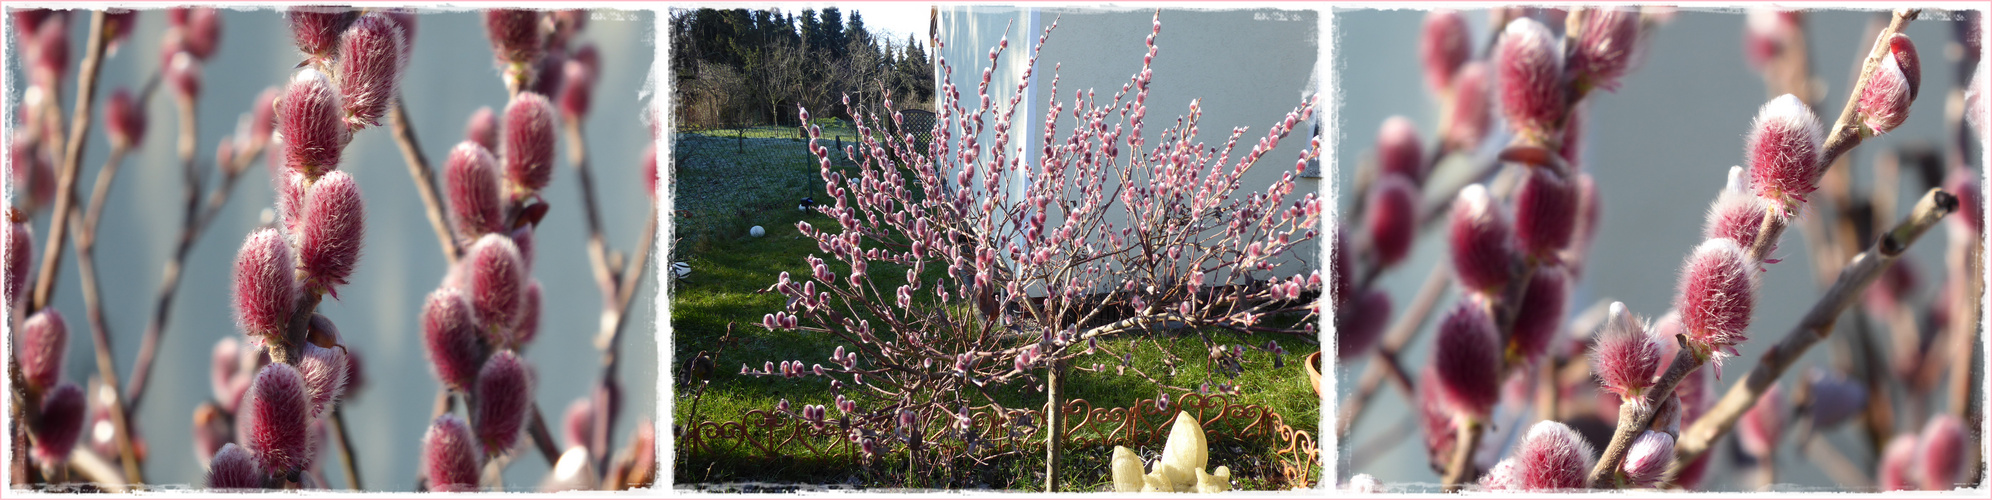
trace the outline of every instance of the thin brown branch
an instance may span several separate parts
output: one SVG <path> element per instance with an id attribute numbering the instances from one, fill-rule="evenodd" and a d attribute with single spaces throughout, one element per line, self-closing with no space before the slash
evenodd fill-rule
<path id="1" fill-rule="evenodd" d="M 1979 422 L 1983 402 L 1974 395 L 1980 394 L 1983 365 L 1980 357 L 1983 345 L 1978 342 L 1978 325 L 1983 312 L 1977 299 L 1984 296 L 1985 284 L 1983 270 L 1986 247 L 1981 240 L 1972 243 L 1967 253 L 1966 293 L 1955 295 L 1960 305 L 1953 309 L 1953 342 L 1955 343 L 1949 389 L 1949 407 L 1952 413 L 1968 424 Z M 1966 454 L 1967 485 L 1977 486 L 1983 478 L 1985 457 L 1982 448 L 1971 448 Z"/>
<path id="2" fill-rule="evenodd" d="M 1560 410 L 1559 403 L 1562 398 L 1557 374 L 1567 365 L 1559 362 L 1556 355 L 1552 354 L 1543 358 L 1538 367 L 1536 394 L 1536 408 L 1539 418 L 1545 420 L 1558 420 L 1558 414 Z M 1573 360 L 1570 364 L 1588 364 L 1581 360 Z"/>
<path id="3" fill-rule="evenodd" d="M 1907 382 L 1913 393 L 1935 392 L 1940 380 L 1961 370 L 1949 369 L 1963 356 L 1963 363 L 1968 363 L 1971 352 L 1975 345 L 1977 319 L 1977 300 L 1980 296 L 1974 288 L 1978 279 L 1976 262 L 1970 256 L 1975 243 L 1953 239 L 1947 250 L 1947 267 L 1957 279 L 1950 301 L 1951 312 L 1948 324 L 1932 325 L 1935 334 L 1928 349 L 1923 349 Z M 1960 388 L 1956 382 L 1964 382 L 1964 387 L 1969 388 L 1969 380 L 1960 380 L 1952 375 L 1951 391 L 1945 398 L 1952 403 L 1949 407 L 1952 411 L 1962 411 L 1964 399 L 1951 399 Z M 1913 317 L 1905 319 L 1910 327 L 1915 326 Z M 1936 347 L 1950 345 L 1949 349 Z M 1962 368 L 1969 365 L 1957 364 Z"/>
<path id="4" fill-rule="evenodd" d="M 1957 198 L 1939 189 L 1931 189 L 1916 205 L 1911 214 L 1867 250 L 1853 259 L 1843 270 L 1839 278 L 1785 337 L 1763 356 L 1746 378 L 1730 388 L 1714 407 L 1682 432 L 1676 450 L 1676 468 L 1691 462 L 1709 449 L 1712 443 L 1726 433 L 1755 402 L 1810 346 L 1827 337 L 1840 314 L 1861 297 L 1864 290 L 1920 236 L 1958 207 Z"/>
<path id="5" fill-rule="evenodd" d="M 125 477 L 135 484 L 144 484 L 142 469 L 137 460 L 136 449 L 131 439 L 129 418 L 118 389 L 118 377 L 112 348 L 108 322 L 104 315 L 103 300 L 94 263 L 94 234 L 84 229 L 85 221 L 81 214 L 71 211 L 68 222 L 79 235 L 74 249 L 76 253 L 93 345 L 100 376 L 113 395 L 108 411 L 114 427 L 115 440 L 119 450 L 119 460 L 123 468 Z M 109 174 L 115 174 L 114 168 Z"/>
<path id="6" fill-rule="evenodd" d="M 109 158 L 98 172 L 88 207 L 84 213 L 83 223 L 80 229 L 75 229 L 78 233 L 78 245 L 84 245 L 87 239 L 93 247 L 98 227 L 110 188 L 113 184 L 127 151 L 124 147 L 114 146 L 110 152 Z"/>
<path id="7" fill-rule="evenodd" d="M 104 31 L 107 13 L 100 10 L 92 13 L 86 51 L 78 78 L 70 131 L 66 139 L 58 180 L 54 214 L 50 220 L 50 236 L 44 248 L 42 266 L 38 272 L 32 302 L 27 311 L 39 311 L 51 303 L 56 277 L 59 271 L 71 212 L 75 210 L 76 182 L 80 168 L 84 146 L 91 124 L 91 114 L 101 68 L 109 38 Z"/>
<path id="8" fill-rule="evenodd" d="M 562 124 L 568 146 L 569 160 L 576 173 L 581 194 L 587 240 L 587 250 L 593 275 L 602 292 L 604 301 L 612 301 L 618 287 L 617 277 L 608 262 L 606 237 L 603 233 L 599 208 L 588 160 L 585 140 L 578 120 L 569 120 Z"/>
<path id="9" fill-rule="evenodd" d="M 198 144 L 198 121 L 197 108 L 190 96 L 175 96 L 179 112 L 179 131 L 177 145 L 184 186 L 183 232 L 179 251 L 166 268 L 153 325 L 149 325 L 145 336 L 141 340 L 141 348 L 126 398 L 134 408 L 142 398 L 144 383 L 148 379 L 157 347 L 158 336 L 163 334 L 163 328 L 179 278 L 184 259 L 181 253 L 190 252 L 192 242 L 188 234 L 198 222 L 201 179 L 196 163 Z"/>
<path id="10" fill-rule="evenodd" d="M 93 342 L 93 346 L 100 376 L 113 395 L 113 400 L 109 402 L 115 436 L 125 477 L 131 478 L 133 483 L 144 483 L 143 476 L 129 430 L 129 415 L 118 387 L 118 379 L 109 326 L 104 314 L 104 305 L 94 259 L 98 227 L 106 201 L 127 151 L 124 147 L 113 145 L 107 162 L 99 169 L 88 207 L 82 216 L 72 210 L 68 222 L 76 234 L 75 251 Z"/>
<path id="11" fill-rule="evenodd" d="M 317 291 L 306 289 L 301 295 L 294 311 L 287 324 L 284 337 L 275 342 L 266 342 L 266 350 L 273 363 L 294 364 L 302 361 L 302 347 L 308 335 L 308 329 L 311 317 L 324 296 Z"/>
<path id="12" fill-rule="evenodd" d="M 1858 350 L 1863 379 L 1871 401 L 1887 401 L 1894 386 L 1888 363 L 1867 322 L 1858 320 L 1853 323 L 1855 346 Z M 1895 408 L 1888 404 L 1869 404 L 1863 412 L 1863 423 L 1871 458 L 1878 459 L 1887 442 L 1895 436 Z M 1901 311 L 1896 316 L 1906 316 L 1912 313 Z"/>
<path id="13" fill-rule="evenodd" d="M 1888 53 L 1888 40 L 1895 34 L 1900 33 L 1906 24 L 1921 12 L 1917 9 L 1899 9 L 1893 13 L 1889 25 L 1878 33 L 1844 106 L 1826 137 L 1819 162 L 1823 168 L 1819 175 L 1823 177 L 1829 173 L 1832 166 L 1838 164 L 1841 157 L 1875 132 L 1865 127 L 1858 107 L 1859 99 L 1875 71 Z M 1749 250 L 1752 257 L 1762 261 L 1787 227 L 1785 221 L 1777 217 L 1766 217 L 1759 234 L 1769 234 L 1770 238 L 1759 238 Z"/>
<path id="14" fill-rule="evenodd" d="M 267 140 L 259 140 L 249 149 L 234 156 L 234 164 L 226 168 L 220 185 L 208 193 L 204 206 L 196 209 L 190 204 L 172 259 L 165 265 L 161 284 L 155 295 L 153 314 L 141 343 L 136 363 L 126 390 L 126 398 L 132 408 L 136 408 L 143 398 L 160 341 L 163 337 L 186 263 L 196 242 L 213 224 L 214 220 L 225 206 L 242 171 L 253 164 L 267 144 Z M 189 184 L 188 194 L 198 197 L 198 185 Z M 189 175 L 189 182 L 197 180 Z"/>
<path id="15" fill-rule="evenodd" d="M 358 469 L 356 456 L 347 427 L 343 418 L 342 405 L 333 403 L 329 417 L 330 429 L 336 438 L 339 453 L 340 463 L 347 477 L 351 489 L 355 491 L 364 491 Z"/>
<path id="16" fill-rule="evenodd" d="M 427 217 L 435 230 L 446 261 L 453 266 L 460 257 L 461 250 L 456 243 L 450 221 L 446 215 L 432 169 L 420 146 L 402 100 L 397 96 L 393 106 L 389 108 L 389 118 L 392 134 L 401 150 L 419 194 L 425 205 Z"/>
<path id="17" fill-rule="evenodd" d="M 108 493 L 127 493 L 132 490 L 128 487 L 130 482 L 120 475 L 116 466 L 97 454 L 87 446 L 80 446 L 72 450 L 68 465 L 69 473 L 88 481 L 94 486 Z M 16 446 L 24 449 L 26 446 Z"/>
<path id="18" fill-rule="evenodd" d="M 1449 209 L 1460 191 L 1469 185 L 1476 183 L 1488 182 L 1491 177 L 1500 172 L 1505 164 L 1498 156 L 1490 156 L 1482 160 L 1471 173 L 1431 192 L 1441 193 L 1441 196 L 1425 198 L 1426 203 L 1420 207 L 1421 218 L 1419 224 L 1420 229 L 1429 228 L 1448 219 L 1451 213 Z M 1428 179 L 1429 184 L 1433 179 Z"/>
<path id="19" fill-rule="evenodd" d="M 1460 416 L 1455 419 L 1457 434 L 1453 452 L 1448 463 L 1446 472 L 1442 478 L 1442 487 L 1445 492 L 1456 492 L 1475 475 L 1472 457 L 1476 451 L 1485 426 L 1478 418 Z"/>
<path id="20" fill-rule="evenodd" d="M 1811 463 L 1817 465 L 1844 488 L 1851 490 L 1866 490 L 1873 487 L 1873 482 L 1867 471 L 1857 465 L 1821 434 L 1814 433 L 1801 444 L 1802 450 Z"/>
<path id="21" fill-rule="evenodd" d="M 654 238 L 657 217 L 654 204 L 641 238 L 636 256 L 627 269 L 614 270 L 607 251 L 608 243 L 602 227 L 599 205 L 588 160 L 586 141 L 579 120 L 569 120 L 563 127 L 570 163 L 575 170 L 581 194 L 591 271 L 603 295 L 604 307 L 601 329 L 596 338 L 597 347 L 602 351 L 603 386 L 612 386 L 616 383 L 622 327 L 637 285 L 646 270 L 650 240 Z M 594 436 L 590 437 L 590 461 L 596 465 L 595 470 L 608 474 L 609 442 L 617 415 L 602 412 L 596 416 Z"/>
<path id="22" fill-rule="evenodd" d="M 529 428 L 529 436 L 534 443 L 536 448 L 547 462 L 548 466 L 552 467 L 558 463 L 560 454 L 544 420 L 543 414 L 536 401 L 532 406 L 530 415 L 532 422 Z"/>
<path id="23" fill-rule="evenodd" d="M 1415 419 L 1399 419 L 1384 432 L 1375 435 L 1362 443 L 1353 445 L 1351 452 L 1348 456 L 1351 470 L 1363 470 L 1371 462 L 1407 439 L 1419 436 L 1419 432 L 1415 427 Z"/>
<path id="24" fill-rule="evenodd" d="M 1979 321 L 1982 314 L 1977 298 L 1983 297 L 1985 281 L 1982 273 L 1986 248 L 1982 241 L 1971 242 L 1964 251 L 1964 293 L 1953 294 L 1951 333 L 1953 360 L 1949 363 L 1955 368 L 1950 372 L 1948 403 L 1950 410 L 1957 416 L 1970 423 L 1971 408 L 1978 398 L 1972 397 L 1979 392 L 1975 382 L 1981 379 L 1976 374 L 1982 366 L 1974 361 L 1981 344 L 1977 343 Z"/>
<path id="25" fill-rule="evenodd" d="M 1782 234 L 1788 227 L 1788 218 L 1775 214 L 1769 214 L 1763 218 L 1758 233 L 1759 237 L 1746 249 L 1752 262 L 1764 262 L 1769 256 L 1770 252 L 1781 238 Z"/>
<path id="26" fill-rule="evenodd" d="M 637 290 L 647 273 L 650 256 L 651 241 L 655 238 L 659 217 L 654 201 L 650 214 L 638 240 L 639 250 L 621 273 L 609 311 L 611 315 L 604 320 L 603 331 L 597 336 L 597 346 L 603 353 L 603 370 L 602 379 L 605 384 L 614 384 L 617 379 L 621 345 L 620 341 L 629 310 Z M 590 453 L 599 448 L 603 452 L 591 457 L 591 461 L 598 462 L 598 470 L 608 473 L 609 468 L 603 466 L 609 457 L 607 451 L 616 416 L 607 412 L 598 412 Z"/>
<path id="27" fill-rule="evenodd" d="M 1426 280 L 1405 311 L 1391 327 L 1377 355 L 1380 362 L 1373 362 L 1365 369 L 1355 393 L 1339 405 L 1343 408 L 1338 433 L 1345 438 L 1363 414 L 1368 403 L 1380 389 L 1390 371 L 1395 371 L 1399 376 L 1392 378 L 1401 382 L 1405 395 L 1413 394 L 1415 386 L 1399 365 L 1394 369 L 1384 363 L 1395 364 L 1395 356 L 1414 339 L 1446 290 L 1453 277 L 1446 265 L 1442 263 L 1434 265 Z"/>
<path id="28" fill-rule="evenodd" d="M 653 201 L 644 229 L 640 232 L 637 245 L 640 250 L 636 252 L 624 271 L 620 273 L 622 279 L 616 293 L 616 318 L 626 318 L 637 291 L 646 282 L 642 279 L 649 271 L 648 262 L 652 256 L 653 244 L 661 215 Z M 615 345 L 621 331 L 620 326 L 627 322 L 619 320 L 614 327 L 609 329 L 607 341 L 603 345 Z"/>

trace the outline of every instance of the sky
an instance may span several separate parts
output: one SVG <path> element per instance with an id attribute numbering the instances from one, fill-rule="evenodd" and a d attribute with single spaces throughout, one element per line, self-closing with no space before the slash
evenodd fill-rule
<path id="1" fill-rule="evenodd" d="M 783 11 L 797 15 L 804 9 L 820 9 L 833 6 L 841 10 L 848 21 L 851 12 L 861 12 L 868 30 L 876 34 L 891 33 L 889 39 L 902 43 L 910 33 L 917 40 L 925 44 L 931 4 L 916 2 L 823 2 L 819 3 L 782 4 Z"/>

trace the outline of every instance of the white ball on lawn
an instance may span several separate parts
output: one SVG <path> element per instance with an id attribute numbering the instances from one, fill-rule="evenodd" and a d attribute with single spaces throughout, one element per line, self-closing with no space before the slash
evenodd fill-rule
<path id="1" fill-rule="evenodd" d="M 756 237 L 763 237 L 766 233 L 765 229 L 761 226 L 757 226 L 750 228 L 749 232 L 751 236 Z"/>

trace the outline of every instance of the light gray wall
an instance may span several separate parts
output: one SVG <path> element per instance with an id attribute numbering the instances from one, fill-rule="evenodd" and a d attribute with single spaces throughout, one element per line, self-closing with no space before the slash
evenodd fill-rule
<path id="1" fill-rule="evenodd" d="M 1201 141 L 1220 148 L 1233 127 L 1249 127 L 1234 158 L 1243 154 L 1274 124 L 1316 92 L 1319 37 L 1316 11 L 1304 10 L 1244 9 L 1224 10 L 1163 9 L 1148 105 L 1146 132 L 1151 143 L 1180 116 L 1187 115 L 1190 101 L 1202 99 Z M 940 50 L 954 68 L 951 78 L 961 89 L 964 106 L 972 110 L 976 103 L 974 93 L 990 49 L 1006 36 L 1011 41 L 992 77 L 990 96 L 999 103 L 1013 95 L 1031 49 L 1046 25 L 1057 23 L 1041 53 L 1011 141 L 1026 154 L 1026 165 L 1037 157 L 1052 76 L 1059 76 L 1058 95 L 1068 105 L 1059 138 L 1069 132 L 1072 92 L 1093 88 L 1103 104 L 1141 69 L 1145 37 L 1151 32 L 1154 10 L 1061 7 L 1041 8 L 1002 6 L 942 6 L 939 16 L 940 37 L 947 46 Z M 1263 189 L 1289 171 L 1309 140 L 1310 125 L 1303 123 L 1246 175 L 1236 196 Z M 1318 245 L 1297 247 L 1280 270 L 1281 274 L 1312 271 Z M 1288 202 L 1319 189 L 1318 179 L 1300 178 Z M 1124 225 L 1124 216 L 1110 215 L 1111 222 Z"/>

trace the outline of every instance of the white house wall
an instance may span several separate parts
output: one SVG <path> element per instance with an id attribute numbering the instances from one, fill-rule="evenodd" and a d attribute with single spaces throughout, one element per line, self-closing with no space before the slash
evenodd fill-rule
<path id="1" fill-rule="evenodd" d="M 1202 99 L 1201 141 L 1221 147 L 1232 127 L 1248 127 L 1234 158 L 1241 156 L 1267 129 L 1315 93 L 1320 29 L 1316 12 L 1264 9 L 1208 10 L 1164 9 L 1150 90 L 1147 138 L 1152 143 L 1187 110 L 1190 101 Z M 1030 49 L 1045 25 L 1058 22 L 1041 54 L 1033 84 L 1027 88 L 1011 150 L 1014 155 L 1021 149 L 1026 165 L 1037 160 L 1049 84 L 1056 64 L 1061 101 L 1069 101 L 1074 90 L 1095 89 L 1103 101 L 1140 70 L 1154 9 L 1051 8 L 956 5 L 938 9 L 938 35 L 946 46 L 938 51 L 953 65 L 952 81 L 960 87 L 965 107 L 974 107 L 975 90 L 990 49 L 1007 35 L 1010 43 L 992 77 L 990 97 L 1000 103 L 1013 95 Z M 1237 196 L 1261 191 L 1287 173 L 1308 141 L 1311 125 L 1303 123 L 1244 178 Z M 1288 253 L 1278 269 L 1279 274 L 1306 273 L 1318 268 L 1319 245 L 1307 245 Z M 1300 178 L 1288 203 L 1319 189 L 1319 179 Z M 1069 115 L 1060 125 L 1061 137 L 1071 128 Z M 1112 224 L 1125 225 L 1124 217 L 1109 216 Z M 983 144 L 989 143 L 991 133 L 984 131 Z"/>

